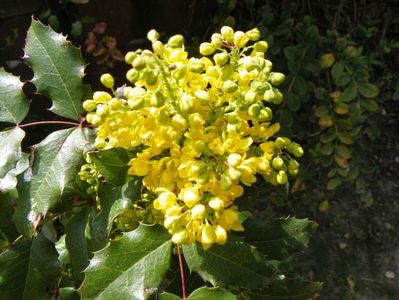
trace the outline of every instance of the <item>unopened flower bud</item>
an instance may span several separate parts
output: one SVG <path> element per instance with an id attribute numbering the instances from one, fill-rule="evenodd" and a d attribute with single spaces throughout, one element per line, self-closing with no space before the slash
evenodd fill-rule
<path id="1" fill-rule="evenodd" d="M 134 52 L 128 52 L 125 56 L 125 62 L 129 64 L 132 64 L 133 60 L 137 57 L 137 54 Z"/>
<path id="2" fill-rule="evenodd" d="M 251 41 L 258 41 L 260 37 L 260 31 L 256 28 L 254 28 L 246 32 L 247 35 Z"/>
<path id="3" fill-rule="evenodd" d="M 249 38 L 244 32 L 240 31 L 236 31 L 234 34 L 234 45 L 239 48 L 243 48 L 249 40 Z"/>
<path id="4" fill-rule="evenodd" d="M 104 74 L 100 77 L 100 80 L 103 85 L 108 88 L 112 88 L 114 85 L 114 79 L 112 75 L 108 73 Z"/>
<path id="5" fill-rule="evenodd" d="M 234 38 L 234 31 L 231 27 L 227 26 L 223 26 L 221 29 L 221 33 L 224 39 L 229 42 L 233 42 Z"/>
<path id="6" fill-rule="evenodd" d="M 215 52 L 215 48 L 214 47 L 211 43 L 205 42 L 200 45 L 200 49 L 199 50 L 202 55 L 206 56 L 211 55 Z"/>
<path id="7" fill-rule="evenodd" d="M 215 49 L 216 49 L 220 48 L 223 44 L 223 39 L 222 35 L 218 33 L 214 33 L 211 37 L 211 43 Z"/>
<path id="8" fill-rule="evenodd" d="M 216 64 L 220 66 L 222 66 L 227 63 L 229 57 L 227 53 L 225 52 L 221 52 L 223 53 L 218 53 L 213 56 L 213 58 Z"/>
<path id="9" fill-rule="evenodd" d="M 254 50 L 258 52 L 263 52 L 263 53 L 267 51 L 268 49 L 268 43 L 265 41 L 259 41 L 254 44 Z"/>
<path id="10" fill-rule="evenodd" d="M 151 29 L 147 34 L 147 39 L 151 41 L 152 42 L 154 42 L 158 40 L 159 38 L 159 34 L 155 29 Z"/>
<path id="11" fill-rule="evenodd" d="M 232 93 L 238 90 L 238 86 L 234 81 L 228 80 L 224 82 L 222 86 L 222 91 L 225 93 Z"/>
<path id="12" fill-rule="evenodd" d="M 270 83 L 274 85 L 275 86 L 279 86 L 285 79 L 285 75 L 282 73 L 276 72 L 274 72 L 269 75 L 269 79 Z"/>
<path id="13" fill-rule="evenodd" d="M 178 34 L 179 35 L 175 35 L 171 37 L 170 37 L 167 44 L 172 48 L 179 48 L 183 46 L 184 42 L 184 37 L 182 35 Z"/>

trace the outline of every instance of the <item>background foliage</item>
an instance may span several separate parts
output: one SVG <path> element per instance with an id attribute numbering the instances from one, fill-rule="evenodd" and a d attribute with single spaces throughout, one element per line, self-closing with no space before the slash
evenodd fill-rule
<path id="1" fill-rule="evenodd" d="M 243 204 L 256 210 L 256 215 L 266 220 L 291 214 L 301 218 L 308 217 L 320 225 L 311 243 L 311 247 L 298 258 L 285 260 L 278 267 L 288 273 L 299 267 L 307 279 L 325 281 L 321 299 L 396 299 L 398 291 L 399 263 L 397 230 L 399 217 L 396 152 L 399 144 L 396 134 L 399 92 L 398 55 L 398 1 L 242 1 L 222 0 L 212 2 L 202 1 L 170 1 L 171 11 L 157 1 L 129 2 L 130 20 L 120 24 L 127 4 L 111 4 L 108 15 L 101 12 L 94 0 L 84 6 L 75 3 L 87 1 L 42 1 L 23 16 L 1 20 L 17 29 L 2 31 L 2 50 L 5 69 L 30 80 L 32 73 L 24 66 L 26 61 L 34 70 L 33 82 L 40 93 L 52 100 L 33 94 L 34 88 L 28 82 L 23 88 L 19 78 L 1 70 L 0 84 L 8 83 L 0 108 L 2 128 L 10 128 L 10 123 L 30 122 L 45 119 L 60 120 L 64 117 L 79 120 L 78 112 L 68 103 L 65 107 L 63 93 L 73 92 L 76 106 L 84 96 L 88 89 L 81 81 L 85 62 L 80 59 L 71 66 L 77 70 L 66 89 L 50 92 L 43 88 L 49 80 L 39 77 L 45 56 L 20 59 L 31 11 L 57 31 L 67 32 L 76 45 L 82 45 L 83 56 L 92 63 L 86 70 L 86 78 L 92 86 L 98 85 L 98 74 L 113 67 L 121 82 L 126 69 L 120 62 L 119 48 L 124 52 L 133 47 L 144 47 L 145 32 L 152 27 L 165 30 L 164 34 L 183 32 L 193 46 L 224 24 L 245 30 L 257 26 L 270 45 L 269 55 L 275 70 L 287 74 L 287 79 L 282 89 L 285 101 L 275 117 L 284 125 L 283 133 L 299 141 L 307 153 L 301 164 L 302 171 L 296 181 L 281 189 L 264 188 L 261 184 L 248 191 L 249 196 Z M 90 151 L 91 136 L 88 128 L 60 130 L 41 140 L 56 128 L 47 127 L 6 130 L 1 133 L 2 149 L 9 163 L 1 168 L 0 223 L 2 249 L 8 249 L 0 255 L 0 269 L 6 279 L 8 270 L 20 280 L 5 283 L 2 298 L 28 298 L 31 287 L 36 287 L 35 296 L 43 298 L 39 287 L 45 283 L 46 294 L 67 299 L 77 295 L 75 290 L 83 280 L 82 270 L 86 268 L 92 252 L 102 248 L 108 235 L 112 233 L 112 221 L 124 208 L 134 192 L 135 182 L 123 185 L 121 178 L 106 178 L 112 185 L 100 186 L 103 211 L 97 212 L 91 199 L 86 196 L 81 182 L 75 182 L 74 175 L 83 161 L 83 151 Z M 283 243 L 276 244 L 267 232 L 292 233 L 288 228 L 299 228 L 305 232 L 313 232 L 308 222 L 293 220 L 295 227 L 283 219 L 272 223 L 256 225 L 264 229 L 265 240 L 256 241 L 257 235 L 247 231 L 246 241 L 274 260 L 279 260 L 300 249 L 305 242 L 300 236 L 282 238 Z M 203 261 L 201 249 L 183 249 L 190 270 L 196 270 L 204 279 L 222 286 L 235 284 L 236 277 L 222 276 L 225 282 L 220 282 L 216 273 L 209 277 L 209 265 Z M 93 156 L 99 171 L 106 177 L 107 164 L 123 166 L 124 153 L 118 153 L 121 163 L 115 161 L 114 153 Z M 168 256 L 162 258 L 160 268 L 167 274 L 163 283 L 172 293 L 179 290 L 175 273 L 167 270 Z M 235 296 L 222 288 L 215 289 L 201 288 L 191 294 L 189 299 L 210 295 Z M 125 269 L 115 275 L 116 282 L 134 272 L 136 255 L 131 255 Z M 128 233 L 111 248 L 128 248 L 136 242 Z M 24 53 L 29 53 L 29 47 L 40 47 L 33 27 Z M 226 259 L 232 253 L 246 249 L 233 241 L 227 248 Z M 36 231 L 32 240 L 21 239 L 7 246 L 19 236 L 14 225 L 27 236 Z M 33 165 L 29 165 L 27 146 L 35 145 Z M 17 186 L 17 178 L 24 183 L 30 171 L 39 179 Z M 81 291 L 89 298 L 97 292 L 89 285 Z M 11 220 L 16 204 L 16 186 L 22 200 Z M 170 247 L 159 238 L 149 243 L 157 250 L 157 244 Z M 62 74 L 44 69 L 52 74 L 58 87 Z M 192 274 L 193 288 L 202 286 L 201 280 Z M 42 184 L 49 179 L 58 183 L 51 189 Z M 20 103 L 9 108 L 6 100 L 12 98 Z M 247 296 L 262 300 L 259 294 L 246 291 Z M 147 286 L 156 286 L 160 281 L 155 276 Z M 84 232 L 87 223 L 92 235 L 86 239 Z M 47 254 L 47 261 L 41 261 L 37 251 Z M 106 253 L 99 251 L 97 259 L 105 261 Z M 51 105 L 58 116 L 43 110 Z M 46 198 L 34 197 L 42 188 Z M 92 273 L 88 280 L 103 280 Z M 294 288 L 302 283 L 285 281 Z M 171 266 L 176 264 L 175 256 L 171 254 Z M 9 265 L 10 260 L 19 261 L 20 265 Z M 278 283 L 271 288 L 282 293 Z M 24 95 L 33 100 L 28 115 L 29 102 Z M 74 53 L 74 61 L 78 51 L 72 49 L 66 53 Z M 174 297 L 165 292 L 159 298 Z M 94 22 L 107 22 L 108 26 L 103 24 L 94 26 Z M 257 261 L 249 261 L 256 271 Z M 59 43 L 67 43 L 63 38 L 54 40 Z M 43 30 L 43 39 L 51 31 Z M 96 265 L 90 265 L 88 271 L 95 270 Z M 258 228 L 253 223 L 245 228 Z M 150 294 L 162 290 L 146 290 Z M 111 286 L 105 293 L 116 290 Z M 51 159 L 40 160 L 51 154 Z M 259 272 L 254 278 L 263 278 Z M 30 216 L 29 224 L 23 221 Z M 140 15 L 149 16 L 145 21 Z"/>

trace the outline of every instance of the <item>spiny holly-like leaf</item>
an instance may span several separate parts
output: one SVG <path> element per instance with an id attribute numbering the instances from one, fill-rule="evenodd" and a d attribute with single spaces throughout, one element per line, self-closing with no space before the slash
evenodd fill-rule
<path id="1" fill-rule="evenodd" d="M 60 275 L 60 270 L 59 263 L 57 259 L 58 255 L 53 244 L 39 232 L 31 241 L 25 240 L 21 240 L 12 245 L 4 252 L 0 256 L 0 299 L 9 300 L 20 299 L 24 300 L 33 299 L 52 299 L 51 291 L 56 287 L 57 280 Z"/>
<path id="2" fill-rule="evenodd" d="M 230 286 L 239 286 L 249 288 L 261 288 L 268 282 L 270 277 L 273 273 L 263 260 L 263 257 L 252 247 L 247 243 L 231 239 L 223 246 L 218 245 L 212 246 L 209 250 L 204 250 L 200 245 L 196 244 L 183 247 L 184 257 L 191 271 L 197 272 L 201 276 L 203 280 L 208 281 L 214 285 L 225 287 Z"/>
<path id="3" fill-rule="evenodd" d="M 104 247 L 106 243 L 115 217 L 131 206 L 132 202 L 139 199 L 141 195 L 140 193 L 141 187 L 141 179 L 137 178 L 134 178 L 122 186 L 117 187 L 113 187 L 107 184 L 105 185 L 101 184 L 98 189 L 98 193 L 100 200 L 100 205 L 101 209 L 99 213 L 93 217 L 90 223 L 90 231 L 91 237 L 90 244 L 90 248 L 93 252 Z"/>
<path id="4" fill-rule="evenodd" d="M 38 92 L 50 98 L 53 104 L 50 110 L 60 116 L 76 120 L 83 111 L 81 104 L 82 99 L 86 96 L 88 88 L 81 82 L 84 75 L 84 70 L 85 64 L 81 56 L 80 50 L 67 41 L 64 36 L 55 32 L 48 26 L 44 25 L 38 21 L 33 20 L 27 34 L 25 53 L 26 58 L 34 72 L 34 77 L 32 81 L 37 88 Z"/>
<path id="5" fill-rule="evenodd" d="M 0 68 L 0 88 L 1 92 L 0 97 L 0 122 L 19 123 L 23 120 L 28 112 L 29 108 L 29 103 L 22 89 L 23 85 L 19 78 L 11 74 L 6 72 L 3 68 Z"/>
<path id="6" fill-rule="evenodd" d="M 256 246 L 258 251 L 266 255 L 267 258 L 280 260 L 286 258 L 296 252 L 307 246 L 309 239 L 317 227 L 315 223 L 306 219 L 289 218 L 266 221 L 262 221 L 252 218 L 245 221 L 245 240 L 252 245 Z"/>
<path id="7" fill-rule="evenodd" d="M 113 148 L 111 149 L 103 150 L 96 152 L 90 154 L 95 165 L 100 174 L 103 175 L 107 182 L 115 186 L 122 185 L 125 183 L 128 168 L 129 168 L 127 164 L 130 160 L 130 156 L 128 150 L 121 148 Z"/>
<path id="8" fill-rule="evenodd" d="M 162 227 L 157 225 L 153 226 L 140 225 L 136 230 L 124 234 L 122 238 L 112 241 L 109 246 L 98 252 L 94 256 L 85 272 L 86 276 L 82 289 L 82 299 L 148 299 L 151 294 L 156 293 L 159 286 L 170 265 L 172 244 L 171 245 L 170 236 Z"/>
<path id="9" fill-rule="evenodd" d="M 250 299 L 265 300 L 305 300 L 309 299 L 314 296 L 318 292 L 322 289 L 322 283 L 318 282 L 308 282 L 298 279 L 289 279 L 285 278 L 283 279 L 274 281 L 268 288 L 258 291 L 249 291 L 245 293 Z"/>
<path id="10" fill-rule="evenodd" d="M 82 282 L 84 278 L 83 270 L 88 266 L 89 260 L 88 256 L 87 243 L 85 234 L 85 230 L 88 218 L 88 208 L 84 208 L 78 213 L 72 216 L 67 222 L 65 226 L 65 244 L 70 256 L 70 260 L 72 268 L 72 273 L 74 278 L 76 282 Z"/>
<path id="11" fill-rule="evenodd" d="M 15 188 L 17 184 L 17 180 L 16 176 L 22 173 L 29 167 L 29 163 L 28 156 L 22 152 L 21 147 L 21 142 L 25 136 L 25 132 L 19 128 L 14 128 L 14 129 L 1 132 L 0 133 L 0 192 L 5 193 Z"/>
<path id="12" fill-rule="evenodd" d="M 215 300 L 219 299 L 228 300 L 234 300 L 238 299 L 237 296 L 228 291 L 221 288 L 214 288 L 202 287 L 198 289 L 197 289 L 191 293 L 188 297 L 189 300 Z"/>
<path id="13" fill-rule="evenodd" d="M 84 152 L 88 147 L 91 138 L 90 134 L 91 130 L 87 128 L 74 128 L 53 132 L 40 143 L 34 146 L 33 157 L 33 166 L 20 176 L 17 187 L 20 197 L 14 219 L 19 231 L 27 235 L 31 235 L 31 226 L 37 219 L 46 215 L 47 211 L 60 201 L 63 194 L 73 183 L 76 175 L 80 167 L 84 160 Z"/>

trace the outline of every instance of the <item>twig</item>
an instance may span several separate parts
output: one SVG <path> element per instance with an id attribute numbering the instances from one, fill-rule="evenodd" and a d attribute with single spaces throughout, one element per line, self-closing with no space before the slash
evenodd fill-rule
<path id="1" fill-rule="evenodd" d="M 185 282 L 183 266 L 181 251 L 181 246 L 179 245 L 177 245 L 177 248 L 179 263 L 181 277 L 182 293 L 182 300 L 187 300 L 186 292 L 185 287 Z"/>
<path id="2" fill-rule="evenodd" d="M 35 122 L 23 124 L 18 124 L 17 127 L 22 128 L 34 126 L 41 125 L 49 125 L 54 124 L 59 125 L 76 126 L 82 126 L 82 124 L 73 122 L 63 121 L 38 121 L 40 122 Z"/>

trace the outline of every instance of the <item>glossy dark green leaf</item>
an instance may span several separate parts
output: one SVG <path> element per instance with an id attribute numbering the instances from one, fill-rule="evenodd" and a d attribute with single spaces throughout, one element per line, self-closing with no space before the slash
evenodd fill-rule
<path id="1" fill-rule="evenodd" d="M 136 230 L 126 233 L 120 238 L 113 241 L 107 247 L 100 251 L 96 252 L 88 267 L 85 272 L 86 277 L 81 289 L 82 299 L 147 299 L 154 293 L 156 293 L 169 267 L 172 253 L 172 244 L 170 240 L 170 235 L 166 232 L 164 228 L 158 225 L 152 226 L 140 225 Z"/>
<path id="2" fill-rule="evenodd" d="M 130 158 L 129 152 L 125 149 L 121 148 L 113 148 L 106 150 L 101 150 L 90 154 L 95 165 L 100 174 L 103 175 L 107 182 L 115 186 L 122 185 L 124 184 L 126 179 L 127 171 L 129 167 L 127 164 L 129 162 Z"/>
<path id="3" fill-rule="evenodd" d="M 79 120 L 79 115 L 83 113 L 83 109 L 81 104 L 82 100 L 87 94 L 87 87 L 83 84 L 82 79 L 84 75 L 85 62 L 83 60 L 79 49 L 75 47 L 62 35 L 55 32 L 51 28 L 33 19 L 30 27 L 27 33 L 25 52 L 26 60 L 32 68 L 34 73 L 34 77 L 32 81 L 37 88 L 38 92 L 50 98 L 53 104 L 50 110 L 60 116 L 76 120 Z"/>
<path id="4" fill-rule="evenodd" d="M 105 185 L 101 184 L 99 187 L 98 193 L 100 200 L 100 205 L 101 209 L 99 213 L 94 216 L 90 221 L 90 229 L 91 235 L 90 250 L 95 251 L 105 246 L 115 217 L 131 206 L 133 202 L 139 200 L 141 196 L 140 192 L 141 188 L 141 178 L 134 178 L 122 186 L 118 187 L 113 187 L 109 185 Z"/>
<path id="5" fill-rule="evenodd" d="M 287 218 L 267 221 L 263 221 L 251 218 L 244 223 L 245 231 L 245 240 L 250 244 L 256 246 L 258 251 L 264 254 L 268 259 L 284 259 L 297 252 L 307 246 L 310 238 L 317 228 L 317 224 L 306 219 Z"/>
<path id="6" fill-rule="evenodd" d="M 181 300 L 182 298 L 174 294 L 168 292 L 164 292 L 160 294 L 159 295 L 159 300 Z"/>
<path id="7" fill-rule="evenodd" d="M 72 216 L 67 222 L 65 226 L 65 244 L 67 249 L 69 253 L 72 270 L 73 277 L 77 283 L 81 283 L 84 278 L 83 270 L 87 267 L 89 263 L 87 243 L 85 233 L 85 231 L 88 219 L 88 208 L 83 208 L 80 212 Z"/>
<path id="8" fill-rule="evenodd" d="M 304 300 L 311 299 L 317 293 L 322 289 L 322 283 L 318 282 L 309 282 L 303 281 L 299 279 L 283 279 L 274 281 L 268 288 L 258 291 L 249 291 L 245 293 L 250 299 L 263 300 Z"/>
<path id="9" fill-rule="evenodd" d="M 58 278 L 60 275 L 60 268 L 58 260 L 58 255 L 53 243 L 39 232 L 31 241 L 25 240 L 21 240 L 12 245 L 4 252 L 0 256 L 0 299 L 8 300 L 21 299 L 25 300 L 36 299 L 51 299 L 55 296 L 52 293 L 57 284 Z"/>
<path id="10" fill-rule="evenodd" d="M 28 112 L 29 108 L 29 103 L 23 91 L 23 83 L 19 79 L 19 78 L 7 72 L 2 68 L 0 68 L 0 88 L 1 92 L 0 97 L 0 122 L 19 123 L 24 119 Z"/>
<path id="11" fill-rule="evenodd" d="M 216 300 L 220 299 L 227 300 L 234 300 L 238 299 L 238 297 L 230 292 L 224 289 L 215 287 L 216 288 L 201 287 L 192 292 L 188 297 L 188 300 Z"/>
<path id="12" fill-rule="evenodd" d="M 0 193 L 0 236 L 6 239 L 10 243 L 16 239 L 19 235 L 14 224 L 12 222 L 12 216 L 14 212 L 14 207 L 16 203 L 16 198 L 10 193 L 5 193 L 7 194 Z"/>
<path id="13" fill-rule="evenodd" d="M 352 85 L 351 85 L 344 89 L 344 90 L 340 96 L 339 95 L 339 99 L 340 101 L 349 102 L 354 99 L 357 95 L 357 91 L 356 86 Z"/>
<path id="14" fill-rule="evenodd" d="M 230 286 L 239 286 L 247 288 L 260 288 L 267 282 L 272 274 L 272 271 L 265 264 L 263 258 L 255 249 L 245 242 L 237 241 L 231 237 L 224 246 L 215 245 L 205 251 L 199 244 L 183 246 L 184 257 L 190 270 L 199 274 L 204 281 L 208 281 L 215 286 L 219 286 L 223 287 Z"/>
<path id="15" fill-rule="evenodd" d="M 359 83 L 358 86 L 359 91 L 362 96 L 369 98 L 375 97 L 379 94 L 379 90 L 377 86 L 373 84 L 367 83 Z"/>
<path id="16" fill-rule="evenodd" d="M 31 225 L 40 216 L 44 217 L 49 209 L 50 209 L 61 200 L 63 194 L 66 190 L 70 189 L 79 170 L 81 165 L 84 161 L 84 152 L 92 142 L 90 134 L 91 130 L 87 128 L 72 128 L 53 132 L 40 143 L 34 146 L 33 157 L 33 165 L 24 174 L 20 175 L 17 187 L 20 195 L 16 212 L 14 219 L 19 231 L 29 236 L 31 233 Z"/>
<path id="17" fill-rule="evenodd" d="M 59 299 L 62 300 L 79 300 L 80 298 L 80 296 L 76 289 L 75 289 L 71 287 L 63 287 L 58 290 L 59 294 Z"/>
<path id="18" fill-rule="evenodd" d="M 5 193 L 15 188 L 17 184 L 17 176 L 23 172 L 29 167 L 29 163 L 28 156 L 22 152 L 21 147 L 21 143 L 25 135 L 25 131 L 17 127 L 10 130 L 0 132 L 0 192 Z"/>

